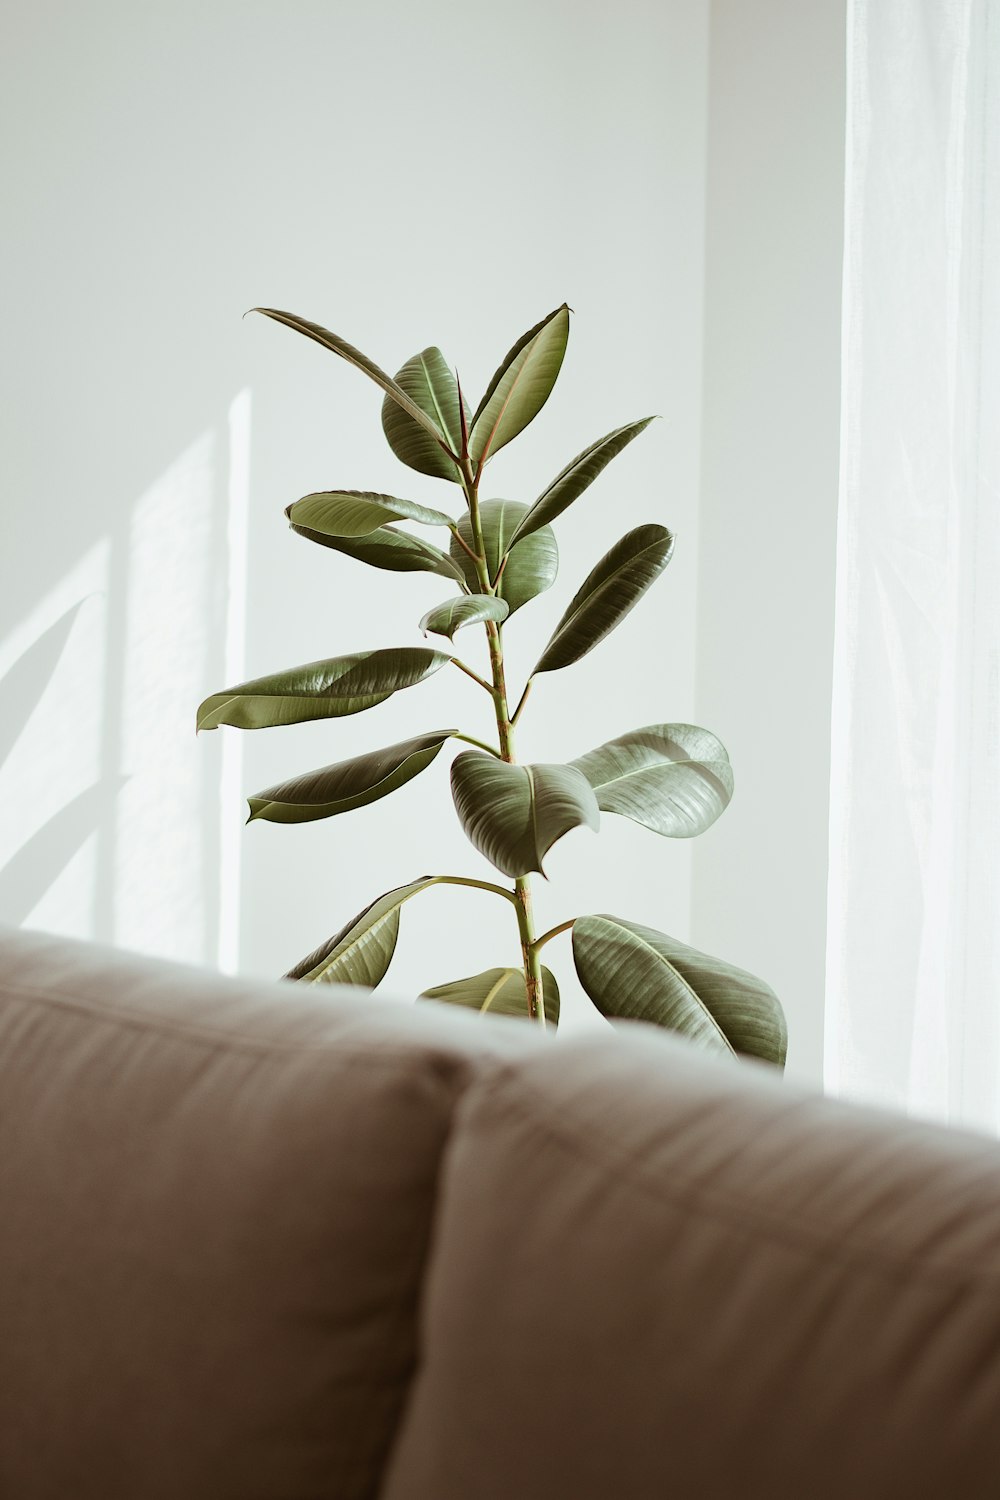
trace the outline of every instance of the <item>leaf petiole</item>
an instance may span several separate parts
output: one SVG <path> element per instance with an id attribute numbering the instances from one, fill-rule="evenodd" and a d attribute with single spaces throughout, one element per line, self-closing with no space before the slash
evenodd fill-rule
<path id="1" fill-rule="evenodd" d="M 554 927 L 533 941 L 531 945 L 533 951 L 537 953 L 541 948 L 552 939 L 565 932 L 571 929 L 577 919 L 573 918 L 566 921 Z"/>
<path id="2" fill-rule="evenodd" d="M 517 899 L 514 892 L 498 885 L 470 878 L 440 875 L 428 877 L 428 884 L 450 884 L 479 889 L 499 895 L 516 906 L 518 905 Z"/>
<path id="3" fill-rule="evenodd" d="M 452 525 L 448 528 L 460 546 L 476 564 L 480 561 L 476 554 L 468 545 L 460 533 L 457 525 Z"/>
<path id="4" fill-rule="evenodd" d="M 455 656 L 449 658 L 451 662 L 479 685 L 495 699 L 496 695 L 496 689 L 465 663 Z"/>
<path id="5" fill-rule="evenodd" d="M 503 758 L 499 750 L 480 740 L 471 736 L 461 733 L 455 733 L 452 738 L 460 740 L 485 751 L 496 758 L 502 760 Z"/>
<path id="6" fill-rule="evenodd" d="M 511 725 L 516 726 L 529 695 L 534 679 L 529 677 L 514 713 L 511 719 Z"/>

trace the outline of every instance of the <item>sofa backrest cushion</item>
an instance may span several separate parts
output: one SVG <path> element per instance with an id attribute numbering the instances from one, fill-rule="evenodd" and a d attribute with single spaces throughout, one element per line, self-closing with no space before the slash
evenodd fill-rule
<path id="1" fill-rule="evenodd" d="M 458 1097 L 478 1070 L 529 1045 L 527 1027 L 421 1006 L 418 1011 L 345 990 L 240 982 L 27 933 L 0 935 L 0 1494 L 13 1500 L 310 1500 L 357 1500 L 374 1495 L 413 1365 L 415 1314 L 441 1157 Z"/>
<path id="2" fill-rule="evenodd" d="M 561 1044 L 495 1075 L 464 1098 L 445 1163 L 422 1327 L 420 1368 L 389 1471 L 384 1500 L 659 1500 L 666 1496 L 719 1500 L 942 1500 L 996 1500 L 1000 1482 L 1000 1145 L 806 1095 L 759 1065 L 708 1061 L 679 1042 L 639 1029 Z"/>

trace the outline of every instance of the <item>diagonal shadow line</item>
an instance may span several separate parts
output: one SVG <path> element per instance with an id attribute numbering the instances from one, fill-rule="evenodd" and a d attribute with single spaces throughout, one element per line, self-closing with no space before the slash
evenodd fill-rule
<path id="1" fill-rule="evenodd" d="M 0 681 L 0 767 L 2 767 L 21 734 L 56 670 L 80 607 L 84 601 L 80 600 L 70 608 L 26 649 Z"/>
<path id="2" fill-rule="evenodd" d="M 0 871 L 0 920 L 18 926 L 24 922 L 89 836 L 99 828 L 103 817 L 113 810 L 114 800 L 129 777 L 119 776 L 110 780 L 96 782 L 79 793 L 35 832 Z"/>

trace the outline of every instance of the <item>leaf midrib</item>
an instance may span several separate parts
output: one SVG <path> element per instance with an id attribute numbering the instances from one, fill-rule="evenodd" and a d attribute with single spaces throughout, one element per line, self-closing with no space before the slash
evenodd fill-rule
<path id="1" fill-rule="evenodd" d="M 520 972 L 511 968 L 505 968 L 502 972 L 500 977 L 489 990 L 480 1008 L 480 1013 L 485 1014 L 490 1008 L 497 995 L 505 986 L 509 978 Z"/>
<path id="2" fill-rule="evenodd" d="M 657 544 L 650 544 L 617 566 L 598 586 L 582 597 L 563 623 L 557 630 L 550 645 L 554 646 L 567 633 L 571 630 L 585 609 L 598 599 L 618 581 L 619 575 L 644 558 L 647 553 L 654 551 Z"/>
<path id="3" fill-rule="evenodd" d="M 670 971 L 690 996 L 698 1008 L 707 1018 L 728 1050 L 735 1056 L 736 1052 L 729 1040 L 710 1011 L 684 976 L 679 971 L 674 964 L 631 928 L 621 924 L 622 930 L 626 931 L 644 950 L 652 954 L 655 959 Z"/>
<path id="4" fill-rule="evenodd" d="M 444 414 L 441 408 L 430 372 L 425 362 L 423 351 L 418 357 L 426 379 L 428 391 L 436 413 L 442 436 L 447 438 L 450 444 L 453 439 Z M 451 459 L 453 455 L 449 452 L 445 455 Z"/>
<path id="5" fill-rule="evenodd" d="M 507 395 L 504 399 L 482 451 L 479 463 L 484 465 L 488 458 L 499 426 L 501 422 L 519 381 L 527 366 L 529 356 L 535 344 L 545 330 L 542 328 L 518 356 L 521 362 L 513 378 Z"/>

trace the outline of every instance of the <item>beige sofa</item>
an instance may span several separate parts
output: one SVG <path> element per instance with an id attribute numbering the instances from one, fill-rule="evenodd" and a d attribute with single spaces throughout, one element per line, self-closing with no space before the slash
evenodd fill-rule
<path id="1" fill-rule="evenodd" d="M 40 936 L 0 934 L 0 1497 L 8 1500 L 629 1500 L 995 1500 L 1000 1493 L 1000 1146 L 815 1098 L 756 1065 L 712 1062 L 667 1037 L 635 1026 L 577 1042 L 540 1036 L 519 1021 L 487 1020 L 428 1004 L 410 1008 L 348 992 L 236 981 Z"/>

